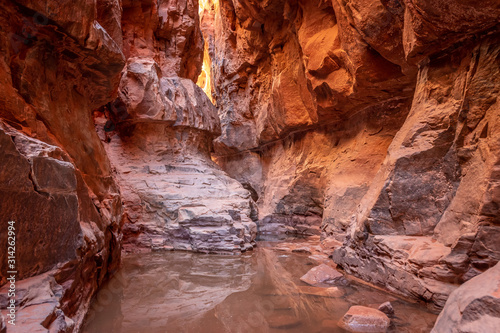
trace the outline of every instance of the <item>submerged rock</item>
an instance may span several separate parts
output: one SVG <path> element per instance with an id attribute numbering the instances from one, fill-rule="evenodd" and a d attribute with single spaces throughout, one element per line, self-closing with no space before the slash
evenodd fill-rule
<path id="1" fill-rule="evenodd" d="M 291 315 L 281 314 L 276 314 L 267 319 L 267 322 L 270 328 L 281 329 L 289 329 L 297 327 L 301 325 L 301 320 L 298 318 Z"/>
<path id="2" fill-rule="evenodd" d="M 337 270 L 332 267 L 325 264 L 320 265 L 315 267 L 310 270 L 304 275 L 299 279 L 306 283 L 314 286 L 319 284 L 326 283 L 332 284 L 333 283 L 343 283 L 345 279 L 342 273 L 338 272 Z"/>
<path id="3" fill-rule="evenodd" d="M 343 291 L 336 287 L 330 287 L 326 288 L 310 286 L 298 286 L 298 290 L 299 294 L 311 296 L 330 297 L 334 297 L 336 298 L 341 297 L 345 294 L 344 293 Z"/>
<path id="4" fill-rule="evenodd" d="M 390 319 L 382 312 L 376 309 L 371 308 L 362 306 L 352 306 L 344 316 L 339 322 L 339 326 L 351 332 L 375 332 L 377 333 L 386 332 L 390 324 Z"/>

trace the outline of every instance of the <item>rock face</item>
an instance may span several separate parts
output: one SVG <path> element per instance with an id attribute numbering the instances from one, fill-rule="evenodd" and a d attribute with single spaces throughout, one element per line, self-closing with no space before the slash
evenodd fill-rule
<path id="1" fill-rule="evenodd" d="M 1 286 L 6 285 L 7 259 L 7 221 L 15 221 L 16 238 L 16 279 L 21 280 L 26 290 L 40 289 L 40 297 L 33 301 L 31 291 L 18 295 L 17 302 L 20 330 L 78 331 L 91 298 L 97 289 L 119 264 L 123 222 L 127 246 L 158 249 L 182 249 L 209 252 L 239 252 L 251 249 L 257 228 L 252 221 L 257 215 L 249 192 L 211 161 L 212 140 L 220 134 L 220 121 L 213 105 L 195 84 L 201 71 L 204 45 L 198 14 L 198 0 L 125 1 L 105 0 L 68 2 L 19 0 L 3 2 L 0 12 L 0 87 L 3 93 L 0 98 L 0 212 L 3 219 L 0 236 Z"/>
<path id="2" fill-rule="evenodd" d="M 498 326 L 500 322 L 500 265 L 499 263 L 482 274 L 466 282 L 451 294 L 432 331 L 433 333 L 448 332 L 494 332 L 498 330 Z"/>
<path id="3" fill-rule="evenodd" d="M 215 142 L 215 159 L 227 172 L 253 191 L 259 205 L 260 228 L 263 232 L 317 234 L 322 226 L 342 238 L 358 202 L 366 192 L 384 158 L 392 138 L 401 125 L 409 109 L 416 69 L 402 59 L 401 31 L 396 28 L 402 24 L 403 9 L 398 5 L 373 7 L 378 13 L 363 24 L 377 25 L 380 16 L 388 17 L 385 26 L 392 26 L 393 35 L 385 41 L 375 38 L 383 33 L 381 29 L 365 31 L 378 46 L 367 44 L 346 15 L 347 8 L 336 1 L 276 1 L 272 4 L 259 4 L 248 1 L 219 1 L 208 7 L 202 14 L 202 22 L 215 22 L 211 25 L 202 23 L 212 64 L 213 92 L 221 120 L 222 134 Z M 384 50 L 389 59 L 384 58 L 375 49 Z"/>
<path id="4" fill-rule="evenodd" d="M 0 216 L 0 285 L 5 288 L 7 267 L 7 221 L 15 221 L 17 279 L 25 282 L 17 303 L 22 324 L 37 330 L 78 331 L 91 298 L 119 263 L 123 236 L 126 250 L 151 249 L 179 249 L 206 252 L 240 253 L 251 248 L 257 232 L 321 235 L 342 243 L 333 253 L 333 259 L 344 271 L 440 310 L 454 289 L 497 264 L 500 259 L 500 88 L 500 5 L 498 1 L 392 0 L 281 0 L 265 2 L 245 0 L 203 0 L 201 11 L 195 0 L 125 0 L 65 1 L 5 0 L 0 9 Z M 196 81 L 211 93 L 210 99 L 195 85 Z M 43 290 L 34 298 L 30 290 Z"/>
<path id="5" fill-rule="evenodd" d="M 251 217 L 257 216 L 249 192 L 223 172 L 211 159 L 212 140 L 220 134 L 220 122 L 216 109 L 202 90 L 194 84 L 201 70 L 203 42 L 200 31 L 197 2 L 160 1 L 157 5 L 144 2 L 124 2 L 123 7 L 124 52 L 128 58 L 126 66 L 122 73 L 117 99 L 95 114 L 98 130 L 107 152 L 117 173 L 125 207 L 124 243 L 127 250 L 146 249 L 177 249 L 204 252 L 241 252 L 252 248 L 256 234 L 256 227 Z"/>
<path id="6" fill-rule="evenodd" d="M 444 288 L 443 283 L 460 284 L 492 266 L 500 259 L 500 248 L 494 239 L 499 231 L 496 210 L 499 198 L 494 193 L 498 183 L 499 138 L 497 129 L 500 109 L 496 100 L 500 84 L 498 80 L 499 66 L 497 59 L 500 51 L 494 39 L 487 37 L 476 44 L 463 46 L 449 55 L 431 61 L 421 69 L 411 113 L 391 144 L 388 155 L 371 188 L 361 202 L 349 240 L 338 252 L 334 259 L 349 272 L 355 272 L 368 280 L 368 266 L 378 266 L 388 278 L 390 287 L 431 300 L 437 308 L 442 307 L 449 291 L 453 290 L 452 286 Z M 429 237 L 427 243 L 438 242 L 430 247 L 425 246 L 412 255 L 418 259 L 407 258 L 419 267 L 411 274 L 420 280 L 408 290 L 394 272 L 399 271 L 407 256 L 392 248 L 388 256 L 380 256 L 367 260 L 359 255 L 367 251 L 376 253 L 379 241 L 385 239 L 386 235 L 392 241 L 396 238 L 395 244 L 415 251 L 414 239 Z M 441 250 L 431 249 L 441 246 L 449 247 Z M 427 285 L 431 278 L 431 288 Z M 437 282 L 441 287 L 433 287 Z"/>
<path id="7" fill-rule="evenodd" d="M 118 188 L 112 176 L 109 160 L 95 131 L 91 115 L 91 110 L 111 101 L 118 85 L 125 58 L 115 38 L 121 39 L 119 11 L 114 19 L 107 14 L 114 12 L 114 1 L 75 1 L 71 2 L 49 1 L 24 1 L 4 1 L 0 9 L 0 122 L 0 204 L 1 225 L 0 240 L 0 285 L 5 286 L 8 270 L 16 270 L 17 290 L 16 299 L 18 326 L 8 326 L 9 332 L 33 331 L 29 327 L 46 330 L 67 322 L 73 329 L 81 324 L 92 295 L 119 263 L 121 235 L 120 229 L 122 208 Z M 15 251 L 15 269 L 7 268 L 7 221 L 14 221 L 16 242 Z M 42 275 L 45 280 L 50 287 L 43 287 L 37 282 Z M 6 305 L 2 299 L 2 313 Z"/>
<path id="8" fill-rule="evenodd" d="M 459 285 L 495 265 L 500 260 L 497 236 L 499 229 L 499 108 L 497 97 L 500 89 L 498 56 L 500 5 L 496 2 L 465 1 L 453 4 L 442 1 L 292 1 L 284 0 L 266 3 L 243 0 L 223 0 L 206 5 L 201 15 L 203 31 L 211 63 L 212 93 L 221 120 L 222 134 L 214 143 L 216 163 L 251 191 L 259 209 L 258 227 L 260 232 L 318 234 L 333 237 L 345 244 L 333 254 L 334 261 L 347 272 L 411 298 L 426 301 L 433 310 L 440 310 L 451 292 Z"/>
<path id="9" fill-rule="evenodd" d="M 253 214 L 251 194 L 237 182 L 226 175 L 210 158 L 211 143 L 214 136 L 220 134 L 220 126 L 215 109 L 202 90 L 188 79 L 158 77 L 157 64 L 151 61 L 135 58 L 130 60 L 121 82 L 119 98 L 127 107 L 128 118 L 118 124 L 117 131 L 105 134 L 105 123 L 101 120 L 101 136 L 109 139 L 105 146 L 117 172 L 125 208 L 124 243 L 127 250 L 142 248 L 191 250 L 199 252 L 241 252 L 252 248 L 256 234 L 256 224 L 250 219 Z"/>

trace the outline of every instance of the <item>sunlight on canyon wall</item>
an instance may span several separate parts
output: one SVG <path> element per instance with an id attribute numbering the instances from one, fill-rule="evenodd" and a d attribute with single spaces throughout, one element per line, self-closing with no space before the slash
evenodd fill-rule
<path id="1" fill-rule="evenodd" d="M 206 94 L 214 104 L 214 100 L 212 94 L 211 65 L 211 60 L 209 50 L 209 43 L 207 39 L 208 37 L 206 33 L 204 33 L 204 55 L 203 60 L 202 71 L 196 83 Z M 202 26 L 202 30 L 207 31 L 206 29 L 214 29 L 213 22 L 214 24 L 213 14 L 218 6 L 218 1 L 206 0 L 199 0 L 199 9 L 200 25 Z M 212 16 L 207 21 L 206 16 Z"/>

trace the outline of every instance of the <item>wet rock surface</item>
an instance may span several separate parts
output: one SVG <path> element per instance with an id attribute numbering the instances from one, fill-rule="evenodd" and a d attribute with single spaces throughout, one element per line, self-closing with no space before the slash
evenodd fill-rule
<path id="1" fill-rule="evenodd" d="M 388 156 L 377 177 L 380 181 L 372 187 L 363 199 L 349 238 L 335 257 L 337 263 L 348 271 L 370 281 L 374 275 L 364 270 L 370 265 L 382 267 L 380 276 L 386 276 L 384 283 L 408 295 L 415 294 L 432 302 L 429 306 L 441 309 L 449 293 L 460 284 L 495 264 L 498 256 L 497 247 L 489 242 L 485 232 L 492 236 L 497 232 L 498 226 L 493 216 L 485 214 L 484 206 L 490 206 L 490 188 L 496 186 L 497 136 L 491 129 L 497 125 L 498 104 L 483 105 L 474 96 L 484 94 L 496 97 L 498 85 L 491 75 L 499 71 L 498 64 L 489 60 L 497 57 L 499 51 L 490 38 L 485 38 L 479 44 L 460 48 L 446 59 L 457 59 L 442 65 L 443 59 L 431 61 L 420 75 L 411 114 L 391 145 Z M 387 262 L 385 256 L 375 255 L 369 261 L 361 257 L 361 253 L 388 253 L 393 260 Z M 448 88 L 439 98 L 431 93 L 432 87 Z M 426 246 L 410 245 L 423 236 L 427 237 Z M 405 247 L 411 248 L 408 257 L 405 253 Z M 416 171 L 420 177 L 408 177 Z M 443 119 L 450 119 L 446 126 Z M 441 124 L 433 129 L 432 124 Z M 463 107 L 466 100 L 469 107 Z M 479 253 L 489 253 L 485 257 Z M 406 267 L 401 270 L 401 263 Z"/>
<path id="2" fill-rule="evenodd" d="M 321 264 L 321 265 L 314 267 L 303 276 L 299 279 L 304 282 L 310 285 L 329 284 L 334 284 L 336 283 L 341 284 L 343 280 L 345 280 L 343 275 L 332 267 L 325 264 Z"/>
<path id="3" fill-rule="evenodd" d="M 389 318 L 394 317 L 394 309 L 391 303 L 390 302 L 386 302 L 382 304 L 378 307 L 378 310 L 386 314 Z"/>
<path id="4" fill-rule="evenodd" d="M 386 332 L 390 324 L 390 319 L 382 312 L 378 310 L 367 307 L 359 306 L 352 306 L 349 310 L 339 322 L 339 326 L 351 332 Z"/>
<path id="5" fill-rule="evenodd" d="M 0 286 L 6 286 L 7 220 L 16 222 L 18 279 L 21 286 L 18 320 L 31 331 L 78 331 L 93 294 L 117 269 L 122 248 L 129 253 L 150 250 L 186 250 L 209 253 L 241 253 L 253 248 L 256 235 L 321 235 L 321 242 L 298 245 L 288 242 L 276 246 L 281 256 L 304 255 L 310 265 L 331 264 L 331 255 L 340 270 L 410 299 L 424 301 L 434 313 L 441 310 L 450 296 L 456 305 L 468 297 L 459 286 L 492 271 L 500 259 L 500 122 L 499 5 L 497 1 L 280 0 L 271 2 L 247 0 L 125 0 L 65 1 L 5 0 L 0 9 L 0 213 L 2 217 L 0 239 Z M 294 314 L 286 293 L 321 298 L 338 319 L 347 311 L 348 302 L 328 306 L 324 292 L 310 290 L 275 291 L 275 306 L 285 311 L 243 321 L 244 329 L 264 318 L 268 329 L 299 331 L 309 324 Z M 485 304 L 495 310 L 494 296 L 476 299 L 460 321 L 449 310 L 446 315 L 460 330 L 477 329 L 477 314 L 494 324 L 496 311 L 483 315 Z M 227 311 L 236 303 L 231 295 L 205 318 L 219 329 L 232 322 Z M 380 304 L 383 300 L 366 294 L 364 298 L 344 290 L 345 299 L 355 305 Z M 395 323 L 402 332 L 413 318 L 398 314 L 396 303 Z M 321 317 L 322 328 L 333 329 L 338 321 Z M 240 305 L 241 313 L 252 313 L 246 305 Z M 301 269 L 296 281 L 312 267 Z M 195 82 L 208 91 L 208 98 Z"/>

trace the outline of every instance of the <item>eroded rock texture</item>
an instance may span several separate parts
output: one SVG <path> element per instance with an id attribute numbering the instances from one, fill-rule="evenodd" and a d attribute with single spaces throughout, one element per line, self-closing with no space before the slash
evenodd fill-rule
<path id="1" fill-rule="evenodd" d="M 497 330 L 500 322 L 500 263 L 482 274 L 466 282 L 451 294 L 432 331 L 433 333 L 448 332 L 493 332 Z"/>
<path id="2" fill-rule="evenodd" d="M 202 14 L 202 27 L 211 61 L 212 93 L 221 118 L 222 134 L 214 143 L 216 163 L 250 190 L 259 207 L 259 228 L 260 232 L 321 234 L 345 242 L 334 254 L 334 260 L 347 272 L 407 296 L 426 301 L 432 309 L 439 310 L 457 286 L 493 266 L 499 259 L 500 250 L 496 236 L 499 231 L 498 217 L 499 113 L 497 98 L 500 87 L 499 76 L 498 24 L 500 13 L 499 2 L 393 1 L 291 1 L 259 2 L 240 0 L 223 0 L 207 4 Z"/>
<path id="3" fill-rule="evenodd" d="M 412 266 L 417 279 L 408 292 L 430 299 L 439 307 L 444 305 L 449 288 L 432 286 L 435 282 L 457 284 L 465 281 L 494 265 L 500 258 L 500 248 L 495 240 L 498 232 L 498 214 L 488 208 L 497 205 L 499 198 L 492 193 L 498 182 L 497 170 L 499 158 L 499 107 L 496 99 L 500 88 L 498 55 L 500 50 L 496 38 L 486 38 L 472 46 L 464 46 L 448 55 L 432 60 L 421 68 L 412 109 L 405 123 L 394 139 L 377 179 L 361 202 L 355 225 L 344 248 L 339 250 L 336 259 L 349 271 L 355 271 L 370 280 L 372 264 L 383 268 L 378 276 L 395 289 L 403 289 L 400 281 L 390 281 L 395 274 L 390 270 L 406 271 Z M 362 253 L 381 252 L 376 240 L 388 237 L 379 235 L 391 235 L 390 239 L 403 246 L 404 250 L 414 249 L 417 243 L 425 236 L 429 245 L 423 248 L 418 255 L 423 261 L 412 260 L 412 255 L 400 257 L 395 250 L 377 259 L 367 259 Z M 447 247 L 440 250 L 433 250 L 434 244 Z M 429 278 L 432 282 L 430 289 L 426 282 Z M 433 255 L 424 255 L 429 250 Z"/>
<path id="4" fill-rule="evenodd" d="M 0 9 L 0 143 L 1 283 L 5 289 L 7 221 L 16 221 L 19 291 L 19 319 L 31 331 L 78 331 L 91 296 L 118 264 L 124 226 L 125 249 L 169 249 L 238 253 L 252 248 L 257 229 L 262 233 L 320 234 L 342 244 L 332 255 L 344 271 L 412 298 L 426 301 L 435 310 L 442 308 L 451 292 L 463 283 L 493 267 L 500 259 L 500 108 L 498 103 L 500 60 L 499 33 L 500 5 L 498 1 L 392 0 L 282 0 L 263 2 L 248 0 L 204 0 L 200 24 L 198 0 L 127 0 L 65 1 L 5 0 Z M 194 82 L 209 88 L 215 107 Z"/>
<path id="5" fill-rule="evenodd" d="M 132 251 L 139 249 L 178 249 L 202 252 L 241 252 L 252 248 L 257 228 L 251 218 L 256 215 L 250 193 L 235 180 L 226 175 L 211 159 L 212 140 L 220 134 L 220 122 L 217 111 L 203 91 L 194 83 L 201 71 L 203 44 L 199 23 L 197 1 L 180 2 L 166 1 L 153 4 L 146 2 L 124 3 L 123 22 L 125 52 L 128 58 L 126 66 L 122 73 L 118 98 L 103 109 L 104 115 L 96 115 L 101 138 L 117 172 L 125 206 L 125 221 L 124 232 L 126 249 Z"/>
<path id="6" fill-rule="evenodd" d="M 126 250 L 132 250 L 139 248 L 191 250 L 201 252 L 240 252 L 251 248 L 256 234 L 256 225 L 251 219 L 252 210 L 250 193 L 235 180 L 230 178 L 210 160 L 211 141 L 221 131 L 215 109 L 202 90 L 189 79 L 162 78 L 152 90 L 133 92 L 147 94 L 158 90 L 154 96 L 161 96 L 165 99 L 151 110 L 162 114 L 151 116 L 140 114 L 135 100 L 126 99 L 131 118 L 119 124 L 119 129 L 105 145 L 118 173 L 126 210 L 126 223 L 124 227 Z M 130 97 L 134 88 L 130 77 L 138 75 L 145 81 L 140 71 L 133 72 L 140 64 L 136 62 L 130 64 L 122 80 L 120 97 L 126 98 L 122 93 L 126 88 Z"/>
<path id="7" fill-rule="evenodd" d="M 202 16 L 202 22 L 214 21 L 213 29 L 202 23 L 212 63 L 213 91 L 222 125 L 222 135 L 215 141 L 215 154 L 217 161 L 227 172 L 253 191 L 260 208 L 261 230 L 267 232 L 319 233 L 324 219 L 323 227 L 342 238 L 357 204 L 366 192 L 385 156 L 387 148 L 409 109 L 417 67 L 407 64 L 403 57 L 402 36 L 403 8 L 399 3 L 374 6 L 362 20 L 363 29 L 355 29 L 354 22 L 361 18 L 352 11 L 365 6 L 324 1 L 281 1 L 265 4 L 243 1 L 220 1 L 205 10 Z M 377 23 L 392 30 L 389 36 Z"/>
<path id="8" fill-rule="evenodd" d="M 104 12 L 114 8 L 113 1 L 76 1 L 72 2 L 52 1 L 3 1 L 0 10 L 0 156 L 0 210 L 1 214 L 0 261 L 0 284 L 5 285 L 7 275 L 7 221 L 15 221 L 16 251 L 16 270 L 17 288 L 18 325 L 8 327 L 9 332 L 38 332 L 74 330 L 81 324 L 92 295 L 119 262 L 121 234 L 120 229 L 122 208 L 118 189 L 111 174 L 111 166 L 94 127 L 91 115 L 92 110 L 112 100 L 125 59 L 115 37 L 121 39 L 121 29 L 112 29 L 114 23 L 119 24 L 119 13 L 115 21 Z M 2 290 L 1 308 L 5 316 L 6 297 L 5 286 Z M 101 20 L 103 14 L 109 20 Z"/>

